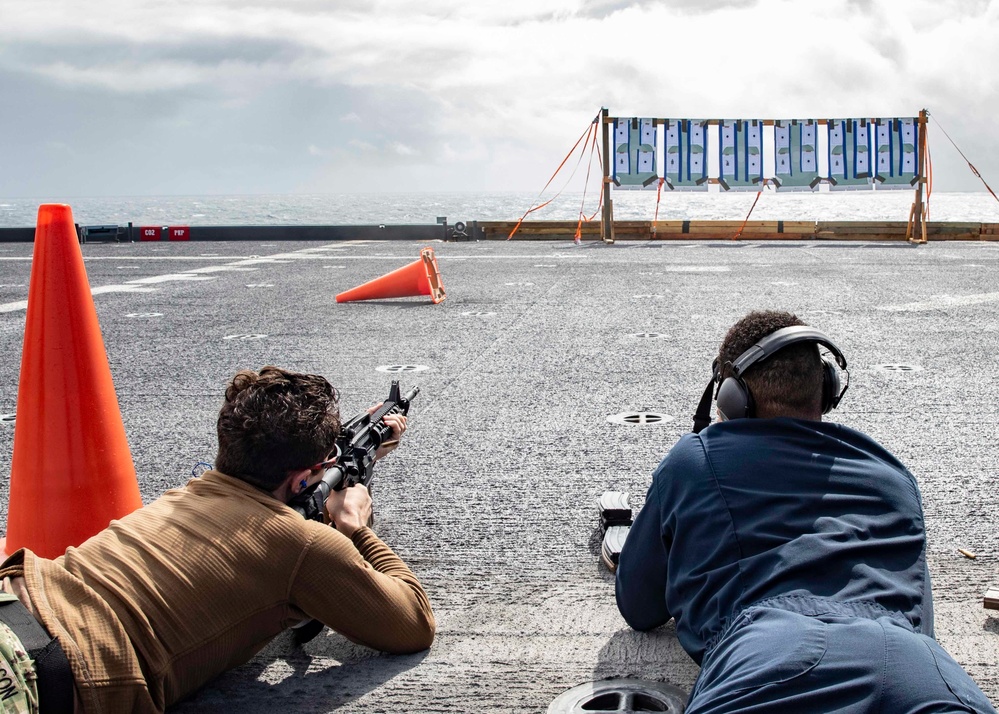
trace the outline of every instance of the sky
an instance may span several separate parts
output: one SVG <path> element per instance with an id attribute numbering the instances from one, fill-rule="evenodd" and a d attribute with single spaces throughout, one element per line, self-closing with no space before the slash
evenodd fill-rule
<path id="1" fill-rule="evenodd" d="M 999 191 L 999 81 L 999 0 L 678 0 L 635 2 L 616 0 L 176 0 L 0 0 L 0 197 L 489 191 L 539 191 L 602 106 L 613 116 L 693 118 L 797 118 L 913 116 L 927 108 L 935 191 L 985 190 L 943 132 L 947 133 L 995 190 Z"/>

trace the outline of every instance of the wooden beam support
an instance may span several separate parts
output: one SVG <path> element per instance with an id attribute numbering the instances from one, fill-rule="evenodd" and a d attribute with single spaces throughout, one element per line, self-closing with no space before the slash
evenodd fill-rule
<path id="1" fill-rule="evenodd" d="M 601 218 L 601 238 L 604 243 L 614 243 L 614 231 L 611 192 L 611 156 L 609 132 L 609 125 L 613 121 L 608 115 L 608 110 L 605 106 L 600 113 L 600 118 L 602 138 L 603 168 L 603 204 Z"/>

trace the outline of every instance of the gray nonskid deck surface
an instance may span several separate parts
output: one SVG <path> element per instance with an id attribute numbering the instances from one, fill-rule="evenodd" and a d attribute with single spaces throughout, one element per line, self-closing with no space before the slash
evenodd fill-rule
<path id="1" fill-rule="evenodd" d="M 342 390 L 344 414 L 351 415 L 385 395 L 392 375 L 375 370 L 383 365 L 423 365 L 424 371 L 398 374 L 404 386 L 420 385 L 405 443 L 378 467 L 374 484 L 378 532 L 414 569 L 428 588 L 438 619 L 438 638 L 429 653 L 406 657 L 380 655 L 328 631 L 302 649 L 282 635 L 258 656 L 172 709 L 176 712 L 478 712 L 543 711 L 557 694 L 583 680 L 639 675 L 689 689 L 698 670 L 679 647 L 671 625 L 646 635 L 629 631 L 615 609 L 612 577 L 599 566 L 595 500 L 604 489 L 626 490 L 640 507 L 653 469 L 673 442 L 687 430 L 719 342 L 729 325 L 753 307 L 789 309 L 834 337 L 850 361 L 851 387 L 835 419 L 870 434 L 903 459 L 920 482 L 924 500 L 939 641 L 964 665 L 994 702 L 999 702 L 999 615 L 981 608 L 986 587 L 999 584 L 996 475 L 999 378 L 999 246 L 977 243 L 927 245 L 776 243 L 633 244 L 501 243 L 434 244 L 449 298 L 435 306 L 426 297 L 337 305 L 334 294 L 417 259 L 421 243 L 233 243 L 84 245 L 96 304 L 144 500 L 185 482 L 194 463 L 214 457 L 214 424 L 225 380 L 238 368 L 273 364 L 327 375 Z M 0 413 L 14 413 L 25 310 L 0 311 Z M 0 246 L 0 305 L 26 299 L 31 245 Z M 626 411 L 661 411 L 676 419 L 649 426 L 619 426 L 606 417 Z M 0 424 L 0 473 L 9 474 L 13 426 Z M 959 547 L 979 554 L 974 561 L 960 555 Z M 6 521 L 6 478 L 0 492 Z M 652 331 L 664 338 L 634 337 Z"/>

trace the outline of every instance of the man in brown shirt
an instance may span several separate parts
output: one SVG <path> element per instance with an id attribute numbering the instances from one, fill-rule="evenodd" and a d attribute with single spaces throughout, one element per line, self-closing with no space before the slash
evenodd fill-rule
<path id="1" fill-rule="evenodd" d="M 74 677 L 77 712 L 160 712 L 226 670 L 248 661 L 281 631 L 312 617 L 357 642 L 386 652 L 409 653 L 429 648 L 436 627 L 427 595 L 409 568 L 368 527 L 372 500 L 363 485 L 332 492 L 324 504 L 334 526 L 306 519 L 286 504 L 322 478 L 341 427 L 336 392 L 323 377 L 267 367 L 238 373 L 229 384 L 218 421 L 219 450 L 214 469 L 138 510 L 53 561 L 23 550 L 13 554 L 0 569 L 7 590 L 14 592 L 65 652 Z M 407 426 L 404 415 L 386 415 L 396 442 Z M 395 446 L 381 448 L 379 458 Z"/>

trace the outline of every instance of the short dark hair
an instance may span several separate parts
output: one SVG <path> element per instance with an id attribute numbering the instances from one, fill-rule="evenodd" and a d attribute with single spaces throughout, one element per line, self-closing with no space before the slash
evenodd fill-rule
<path id="1" fill-rule="evenodd" d="M 784 348 L 764 361 L 754 364 L 744 372 L 743 378 L 752 395 L 758 417 L 786 416 L 813 419 L 821 418 L 822 408 L 823 367 L 817 343 L 797 343 Z M 732 326 L 723 340 L 718 357 L 720 381 L 732 375 L 732 365 L 746 351 L 766 336 L 786 327 L 804 325 L 803 321 L 790 312 L 768 310 L 751 312 Z"/>
<path id="2" fill-rule="evenodd" d="M 272 490 L 278 487 L 290 471 L 306 468 L 322 461 L 330 454 L 341 429 L 337 392 L 323 376 L 298 373 L 266 365 L 257 372 L 250 370 L 239 371 L 232 379 L 225 392 L 225 401 L 218 416 L 217 429 L 219 446 L 214 468 L 228 475 L 237 477 L 266 490 Z"/>

